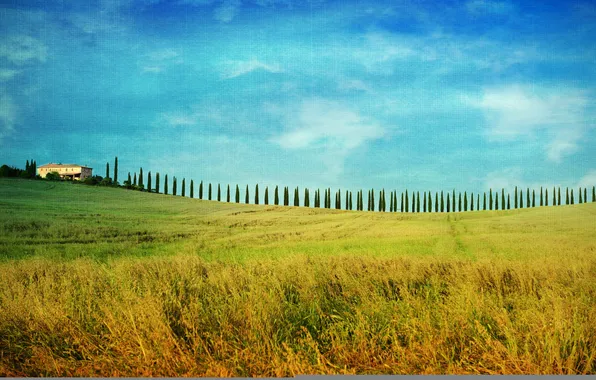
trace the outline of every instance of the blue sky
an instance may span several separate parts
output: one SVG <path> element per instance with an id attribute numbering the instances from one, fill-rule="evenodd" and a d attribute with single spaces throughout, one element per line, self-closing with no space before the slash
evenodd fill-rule
<path id="1" fill-rule="evenodd" d="M 492 188 L 596 185 L 596 7 L 591 1 L 440 1 L 146 0 L 17 0 L 0 2 L 0 163 L 23 167 L 25 159 L 34 158 L 39 165 L 49 162 L 73 162 L 92 166 L 97 174 L 105 174 L 105 163 L 119 157 L 121 178 L 137 169 L 221 184 L 297 186 L 356 190 L 363 188 L 482 191 Z"/>

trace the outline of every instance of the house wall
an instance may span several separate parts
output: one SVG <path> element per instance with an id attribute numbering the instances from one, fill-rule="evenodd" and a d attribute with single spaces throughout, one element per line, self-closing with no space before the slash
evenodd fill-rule
<path id="1" fill-rule="evenodd" d="M 37 169 L 38 174 L 44 179 L 48 173 L 56 172 L 63 178 L 67 177 L 71 177 L 76 180 L 84 180 L 84 179 L 92 176 L 92 169 L 84 167 L 76 166 L 65 166 L 61 167 L 41 167 Z"/>

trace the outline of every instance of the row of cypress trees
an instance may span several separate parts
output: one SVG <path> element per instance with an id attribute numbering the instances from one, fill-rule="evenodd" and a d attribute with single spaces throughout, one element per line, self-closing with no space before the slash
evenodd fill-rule
<path id="1" fill-rule="evenodd" d="M 503 210 L 543 206 L 567 204 L 575 204 L 574 189 L 565 188 L 565 203 L 562 203 L 561 188 L 553 188 L 550 196 L 547 188 L 541 187 L 537 202 L 537 195 L 535 189 L 526 188 L 525 195 L 523 190 L 516 186 L 513 195 L 513 201 L 510 193 L 506 193 L 504 189 L 494 192 L 490 188 L 488 193 L 482 193 L 482 203 L 480 193 L 457 193 L 453 190 L 447 193 L 443 191 L 434 193 L 434 200 L 432 192 L 423 192 L 422 197 L 419 191 L 410 193 L 406 190 L 400 194 L 399 203 L 397 190 L 389 193 L 389 212 L 447 212 L 483 210 Z M 162 193 L 160 173 L 156 173 L 154 183 L 150 171 L 145 184 L 143 171 L 141 167 L 138 173 L 129 174 L 124 186 L 156 193 Z M 327 187 L 321 197 L 321 189 L 315 190 L 313 204 L 314 208 L 329 208 L 342 209 L 342 193 L 340 189 L 335 192 L 333 204 L 331 198 L 331 189 Z M 378 192 L 378 201 L 375 201 L 375 189 L 368 190 L 366 211 L 387 212 L 386 195 L 384 188 Z M 205 195 L 203 180 L 198 185 L 198 199 L 223 201 L 221 185 L 217 184 L 217 194 L 213 194 L 212 184 L 208 183 Z M 278 186 L 275 186 L 272 205 L 290 206 L 290 191 L 289 187 L 284 187 L 282 198 Z M 228 183 L 225 197 L 225 201 L 239 203 L 241 198 L 239 185 L 235 186 L 234 198 L 232 198 L 230 185 Z M 353 210 L 353 195 L 351 191 L 345 190 L 344 210 Z M 364 212 L 363 190 L 359 190 L 356 195 L 356 210 Z M 578 191 L 578 203 L 584 203 L 588 202 L 587 188 L 580 187 Z M 292 206 L 300 206 L 300 192 L 298 186 L 294 190 Z M 305 188 L 302 206 L 310 207 L 310 190 Z M 178 195 L 178 179 L 172 177 L 171 195 Z M 163 185 L 163 194 L 170 194 L 168 175 L 166 173 Z M 254 194 L 254 204 L 260 204 L 259 187 L 257 183 Z M 114 166 L 114 182 L 117 183 L 118 173 L 118 160 L 116 156 Z M 270 205 L 269 188 L 265 187 L 264 200 L 265 205 Z M 186 197 L 186 181 L 183 177 L 180 196 Z M 246 184 L 244 202 L 250 204 L 249 187 Z M 190 198 L 195 198 L 194 181 L 190 180 Z M 596 202 L 596 187 L 592 186 L 591 202 Z M 109 164 L 106 164 L 106 178 L 109 174 Z"/>
<path id="2" fill-rule="evenodd" d="M 407 190 L 401 194 L 399 203 L 397 190 L 389 193 L 389 212 L 446 212 L 484 210 L 500 210 L 555 205 L 562 205 L 561 188 L 552 188 L 552 203 L 548 190 L 541 187 L 538 199 L 535 190 L 526 189 L 524 198 L 524 191 L 516 187 L 513 196 L 513 203 L 510 194 L 501 188 L 501 192 L 490 190 L 481 194 L 448 192 L 435 192 L 434 201 L 432 192 L 414 192 L 410 194 Z M 329 208 L 342 209 L 342 190 L 336 190 L 333 203 L 331 197 L 331 188 L 326 188 L 322 198 L 320 189 L 315 190 L 313 204 L 315 208 Z M 161 193 L 160 173 L 156 174 L 154 187 L 152 181 L 151 172 L 148 173 L 146 185 L 143 180 L 143 172 L 141 167 L 138 177 L 136 172 L 132 180 L 129 172 L 128 182 L 152 192 Z M 387 212 L 387 196 L 384 189 L 378 192 L 378 200 L 375 201 L 375 191 L 372 189 L 368 191 L 366 211 Z M 223 201 L 221 185 L 217 184 L 217 191 L 215 195 L 210 182 L 207 186 L 207 191 L 204 195 L 204 185 L 202 180 L 198 188 L 198 199 Z M 290 206 L 290 189 L 284 186 L 282 198 L 277 185 L 274 190 L 273 200 L 272 204 Z M 231 197 L 231 187 L 227 185 L 225 201 L 240 203 L 240 187 L 236 185 L 234 198 Z M 353 193 L 346 190 L 343 206 L 344 210 L 353 210 Z M 574 189 L 565 188 L 565 204 L 575 204 Z M 364 212 L 363 191 L 359 190 L 356 195 L 356 210 Z M 578 203 L 588 202 L 587 188 L 580 188 L 578 192 Z M 298 186 L 294 190 L 292 206 L 300 206 L 300 192 Z M 310 207 L 310 190 L 305 188 L 302 206 Z M 178 195 L 178 179 L 173 176 L 171 195 Z M 259 187 L 257 183 L 254 193 L 254 204 L 260 204 Z M 163 186 L 163 194 L 169 194 L 169 182 L 166 174 Z M 250 188 L 246 184 L 244 202 L 250 204 Z M 270 204 L 268 187 L 266 187 L 263 200 L 265 205 Z M 186 196 L 186 180 L 182 178 L 181 196 Z M 195 198 L 194 181 L 190 180 L 190 197 Z M 595 188 L 592 187 L 592 202 L 596 200 Z"/>

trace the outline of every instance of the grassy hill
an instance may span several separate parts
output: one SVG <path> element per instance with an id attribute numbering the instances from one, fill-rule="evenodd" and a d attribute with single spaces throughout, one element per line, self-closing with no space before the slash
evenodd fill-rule
<path id="1" fill-rule="evenodd" d="M 65 183 L 0 179 L 0 349 L 0 375 L 248 376 L 253 375 L 283 376 L 299 373 L 595 373 L 596 329 L 591 321 L 596 319 L 596 203 L 504 211 L 428 214 L 379 213 L 224 203 Z"/>

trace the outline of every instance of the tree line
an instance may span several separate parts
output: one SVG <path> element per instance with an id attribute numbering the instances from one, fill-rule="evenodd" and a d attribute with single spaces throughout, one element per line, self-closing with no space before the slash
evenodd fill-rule
<path id="1" fill-rule="evenodd" d="M 354 198 L 353 192 L 346 189 L 344 193 L 339 189 L 332 194 L 332 189 L 326 188 L 321 195 L 321 189 L 316 189 L 311 197 L 310 189 L 305 188 L 301 192 L 299 187 L 293 188 L 293 195 L 291 199 L 289 187 L 274 186 L 272 200 L 269 196 L 269 187 L 264 188 L 263 204 L 303 207 L 312 207 L 318 208 L 386 212 L 459 212 L 487 210 L 504 210 L 542 206 L 555 206 L 563 204 L 575 204 L 577 195 L 577 203 L 588 203 L 588 189 L 580 187 L 576 194 L 573 189 L 565 188 L 565 203 L 562 202 L 561 188 L 553 187 L 550 193 L 548 188 L 541 186 L 539 194 L 529 188 L 523 189 L 516 187 L 512 195 L 504 189 L 480 193 L 448 191 L 435 192 L 405 191 L 399 193 L 395 190 L 388 193 L 383 188 L 377 192 L 373 189 L 367 190 L 367 207 L 364 206 L 364 190 L 358 190 Z M 158 193 L 186 196 L 186 180 L 182 178 L 182 186 L 179 193 L 177 177 L 171 177 L 171 192 L 168 175 L 166 175 L 162 186 L 160 179 L 160 173 L 156 173 L 152 183 L 152 173 L 148 172 L 145 183 L 142 167 L 138 173 L 128 173 L 128 178 L 124 183 L 124 187 Z M 198 185 L 198 199 L 212 200 L 241 203 L 240 185 L 236 184 L 233 199 L 231 185 L 227 185 L 224 199 L 222 195 L 221 184 L 217 183 L 217 191 L 215 195 L 211 183 L 205 184 L 201 180 Z M 243 203 L 248 204 L 260 204 L 259 185 L 254 186 L 254 198 L 251 199 L 249 185 L 245 186 Z M 190 180 L 190 197 L 195 198 L 194 181 Z M 596 201 L 596 187 L 592 186 L 591 203 Z M 206 195 L 203 188 L 207 188 Z"/>

